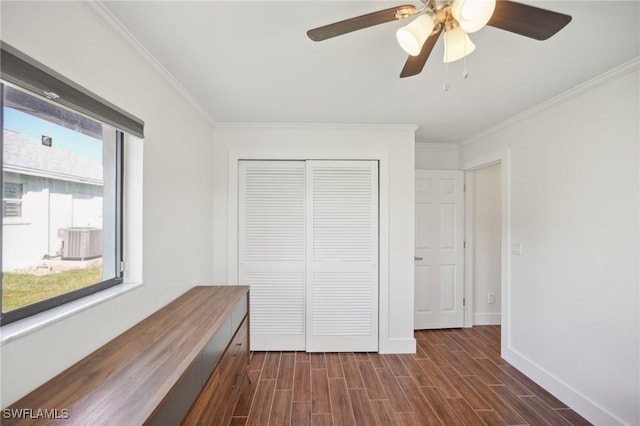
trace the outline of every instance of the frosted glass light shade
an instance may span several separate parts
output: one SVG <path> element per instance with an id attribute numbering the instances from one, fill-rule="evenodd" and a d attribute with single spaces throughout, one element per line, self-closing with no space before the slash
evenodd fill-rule
<path id="1" fill-rule="evenodd" d="M 407 25 L 399 29 L 396 34 L 398 42 L 404 51 L 410 55 L 417 56 L 420 52 L 424 43 L 431 34 L 435 24 L 433 16 L 427 14 L 423 14 Z"/>
<path id="2" fill-rule="evenodd" d="M 459 26 L 449 30 L 444 33 L 444 45 L 445 49 L 443 62 L 448 63 L 461 59 L 475 50 L 475 46 L 470 39 L 467 33 Z"/>
<path id="3" fill-rule="evenodd" d="M 477 31 L 484 27 L 491 17 L 495 9 L 496 4 L 496 0 L 455 0 L 451 7 L 451 13 L 464 31 L 468 33 L 472 33 Z"/>

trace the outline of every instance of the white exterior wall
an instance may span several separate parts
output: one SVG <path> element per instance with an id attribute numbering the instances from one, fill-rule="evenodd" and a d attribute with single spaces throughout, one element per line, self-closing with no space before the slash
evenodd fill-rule
<path id="1" fill-rule="evenodd" d="M 640 75 L 637 60 L 586 87 L 465 144 L 461 153 L 462 164 L 472 163 L 498 152 L 510 151 L 510 219 L 508 251 L 512 242 L 522 243 L 522 256 L 508 255 L 510 271 L 504 303 L 508 313 L 506 359 L 595 424 L 640 424 L 640 397 L 639 216 Z"/>
<path id="2" fill-rule="evenodd" d="M 2 271 L 33 267 L 40 264 L 45 255 L 56 256 L 62 247 L 62 239 L 59 235 L 59 229 L 77 226 L 102 228 L 102 196 L 103 190 L 101 186 L 12 173 L 6 173 L 10 181 L 23 184 L 22 211 L 21 217 L 5 218 L 3 224 L 3 244 Z M 87 194 L 89 199 L 81 200 L 82 206 L 74 205 L 74 197 L 76 193 Z"/>
<path id="3" fill-rule="evenodd" d="M 216 236 L 214 250 L 214 284 L 235 284 L 237 280 L 237 159 L 244 159 L 375 159 L 380 160 L 380 326 L 380 352 L 415 352 L 415 340 L 413 336 L 413 285 L 414 211 L 414 129 L 406 127 L 373 127 L 325 126 L 233 125 L 216 127 L 214 134 L 214 232 Z"/>
<path id="4" fill-rule="evenodd" d="M 8 181 L 21 184 L 23 191 L 21 217 L 13 217 L 3 218 L 2 238 L 3 242 L 2 265 L 3 271 L 8 271 L 33 265 L 35 259 L 40 259 L 46 253 L 47 243 L 47 204 L 48 194 L 43 192 L 42 178 L 6 173 L 5 177 Z"/>
<path id="5" fill-rule="evenodd" d="M 135 142 L 126 149 L 130 161 L 142 156 L 126 176 L 127 182 L 139 182 L 143 190 L 128 194 L 126 202 L 129 206 L 142 197 L 144 210 L 139 206 L 126 223 L 127 235 L 137 237 L 127 243 L 134 246 L 129 252 L 130 269 L 125 274 L 125 279 L 143 279 L 145 285 L 3 344 L 0 348 L 2 378 L 0 406 L 5 407 L 74 363 L 195 285 L 211 283 L 213 250 L 212 217 L 213 213 L 212 130 L 209 123 L 153 69 L 109 30 L 80 2 L 8 2 L 2 1 L 1 39 L 70 79 L 145 121 L 144 150 Z M 141 245 L 145 250 L 137 259 Z"/>

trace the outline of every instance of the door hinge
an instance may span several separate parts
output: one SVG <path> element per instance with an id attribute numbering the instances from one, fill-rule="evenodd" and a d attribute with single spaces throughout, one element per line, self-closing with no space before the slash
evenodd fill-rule
<path id="1" fill-rule="evenodd" d="M 466 184 L 463 184 L 463 192 L 466 192 Z"/>
<path id="2" fill-rule="evenodd" d="M 466 248 L 466 241 L 463 241 L 463 248 Z"/>
<path id="3" fill-rule="evenodd" d="M 120 272 L 124 272 L 125 270 L 125 263 L 124 261 L 120 261 Z"/>
<path id="4" fill-rule="evenodd" d="M 463 298 L 463 306 L 466 306 L 466 298 Z"/>

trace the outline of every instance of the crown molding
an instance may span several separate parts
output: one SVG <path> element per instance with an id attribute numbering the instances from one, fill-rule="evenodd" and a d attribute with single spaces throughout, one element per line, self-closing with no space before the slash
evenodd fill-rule
<path id="1" fill-rule="evenodd" d="M 215 120 L 206 110 L 175 78 L 144 46 L 105 6 L 101 0 L 81 0 L 78 2 L 82 5 L 115 36 L 115 38 L 121 41 L 146 63 L 155 73 L 161 77 L 184 99 L 188 102 L 209 125 L 215 127 Z"/>
<path id="2" fill-rule="evenodd" d="M 286 129 L 359 129 L 382 130 L 402 130 L 415 132 L 418 128 L 418 125 L 406 124 L 347 124 L 325 123 L 281 123 L 259 122 L 217 122 L 215 125 L 216 128 L 255 128 Z"/>
<path id="3" fill-rule="evenodd" d="M 460 146 L 456 143 L 440 143 L 420 142 L 416 142 L 416 148 L 440 149 L 446 149 L 459 150 Z"/>
<path id="4" fill-rule="evenodd" d="M 554 105 L 581 94 L 587 90 L 623 75 L 640 69 L 640 56 L 638 56 L 577 86 L 571 89 L 537 105 L 504 121 L 493 126 L 474 135 L 462 142 L 463 146 L 469 145 L 485 137 L 495 133 L 502 129 L 527 118 Z"/>

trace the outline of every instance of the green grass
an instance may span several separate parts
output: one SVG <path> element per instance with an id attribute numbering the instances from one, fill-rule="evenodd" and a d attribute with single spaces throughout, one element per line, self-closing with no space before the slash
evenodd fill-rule
<path id="1" fill-rule="evenodd" d="M 97 283 L 102 281 L 102 271 L 101 267 L 92 267 L 94 268 L 75 269 L 44 275 L 40 275 L 3 272 L 2 292 L 3 312 L 7 312 L 18 308 L 62 294 Z"/>

